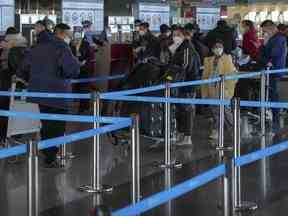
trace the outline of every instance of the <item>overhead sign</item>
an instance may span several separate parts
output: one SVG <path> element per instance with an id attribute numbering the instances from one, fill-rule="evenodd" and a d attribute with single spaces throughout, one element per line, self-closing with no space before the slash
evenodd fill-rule
<path id="1" fill-rule="evenodd" d="M 5 32 L 8 27 L 14 26 L 15 22 L 15 4 L 14 0 L 0 0 L 0 32 Z"/>
<path id="2" fill-rule="evenodd" d="M 95 31 L 100 32 L 104 30 L 104 4 L 103 0 L 63 0 L 62 3 L 62 10 L 63 22 L 67 24 L 72 28 L 82 26 L 82 21 L 88 20 L 92 22 L 93 24 L 92 26 L 92 30 Z"/>
<path id="3" fill-rule="evenodd" d="M 216 27 L 217 22 L 220 20 L 220 8 L 201 8 L 197 7 L 197 23 L 202 31 L 207 31 L 212 29 Z"/>
<path id="4" fill-rule="evenodd" d="M 163 4 L 143 3 L 139 3 L 139 19 L 150 24 L 150 30 L 153 31 L 160 31 L 160 25 L 165 24 L 169 25 L 170 23 L 170 6 L 167 4 Z"/>
<path id="5" fill-rule="evenodd" d="M 201 3 L 209 5 L 218 6 L 228 5 L 232 5 L 235 4 L 235 0 L 202 0 Z"/>

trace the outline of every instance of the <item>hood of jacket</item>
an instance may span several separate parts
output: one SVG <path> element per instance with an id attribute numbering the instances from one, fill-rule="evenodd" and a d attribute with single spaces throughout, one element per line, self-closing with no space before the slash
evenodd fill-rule
<path id="1" fill-rule="evenodd" d="M 40 33 L 37 35 L 37 43 L 46 43 L 52 41 L 54 38 L 54 36 L 52 32 L 44 31 Z"/>
<path id="2" fill-rule="evenodd" d="M 9 34 L 5 36 L 5 40 L 8 44 L 8 48 L 19 47 L 27 47 L 27 41 L 25 37 L 24 37 L 20 34 Z"/>

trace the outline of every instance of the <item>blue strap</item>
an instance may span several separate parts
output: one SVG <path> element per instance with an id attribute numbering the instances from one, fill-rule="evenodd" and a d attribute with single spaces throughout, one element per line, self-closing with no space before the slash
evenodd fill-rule
<path id="1" fill-rule="evenodd" d="M 27 152 L 27 149 L 26 144 L 22 144 L 12 147 L 1 149 L 0 150 L 0 159 L 8 158 L 14 156 L 21 155 Z"/>
<path id="2" fill-rule="evenodd" d="M 288 108 L 288 103 L 286 102 L 267 102 L 251 101 L 241 101 L 240 104 L 242 107 L 251 107 L 262 108 L 260 107 L 270 108 L 281 109 Z"/>
<path id="3" fill-rule="evenodd" d="M 72 142 L 78 141 L 98 135 L 104 134 L 115 131 L 121 129 L 129 127 L 131 125 L 131 121 L 122 121 L 115 124 L 112 124 L 108 125 L 98 128 L 76 133 L 69 135 L 63 136 L 65 137 L 53 138 L 48 140 L 40 141 L 39 144 L 39 148 L 40 150 L 45 149 L 56 146 L 58 146 L 65 143 L 66 145 L 68 144 L 72 144 Z"/>
<path id="4" fill-rule="evenodd" d="M 288 150 L 288 141 L 286 141 L 279 144 L 274 145 L 270 147 L 264 148 L 266 149 L 256 151 L 246 155 L 240 157 L 235 160 L 235 165 L 239 167 L 244 166 L 259 160 L 276 154 L 284 151 Z"/>
<path id="5" fill-rule="evenodd" d="M 101 99 L 107 100 L 124 101 L 144 102 L 151 103 L 170 103 L 175 104 L 200 105 L 222 105 L 229 106 L 231 101 L 227 100 L 205 99 L 199 99 L 179 98 L 166 98 L 158 97 L 138 96 L 106 96 Z"/>
<path id="6" fill-rule="evenodd" d="M 72 84 L 89 83 L 104 81 L 114 80 L 121 79 L 122 79 L 126 77 L 126 74 L 120 74 L 122 75 L 108 76 L 103 76 L 92 78 L 77 79 L 73 79 L 67 80 L 67 83 Z"/>
<path id="7" fill-rule="evenodd" d="M 170 189 L 156 194 L 139 202 L 134 205 L 131 205 L 124 208 L 116 211 L 112 213 L 112 216 L 133 216 L 138 215 L 154 208 L 169 201 L 177 198 L 202 186 L 220 177 L 225 174 L 225 168 L 224 164 L 219 166 L 191 179 L 180 184 Z"/>
<path id="8" fill-rule="evenodd" d="M 50 139 L 38 142 L 38 146 L 39 150 L 41 150 L 57 146 L 64 144 L 66 145 L 81 140 L 92 137 L 97 135 L 104 134 L 121 129 L 128 127 L 131 125 L 131 121 L 129 121 L 125 120 L 114 124 L 108 125 L 95 129 L 85 131 L 72 134 L 61 137 L 55 138 Z M 27 152 L 27 149 L 26 144 L 21 144 L 13 147 L 7 148 L 5 148 L 0 150 L 0 159 L 2 159 L 23 154 Z"/>
<path id="9" fill-rule="evenodd" d="M 41 120 L 65 121 L 70 122 L 82 122 L 93 123 L 95 119 L 95 121 L 101 123 L 116 123 L 120 121 L 127 120 L 129 120 L 129 118 L 117 117 L 99 117 L 99 118 L 92 116 L 73 115 L 63 114 L 47 114 L 41 113 L 43 114 L 27 112 L 22 112 L 10 111 L 0 110 L 0 116 L 13 117 L 21 118 L 25 118 Z"/>
<path id="10" fill-rule="evenodd" d="M 52 93 L 34 92 L 14 92 L 4 91 L 0 91 L 0 96 L 12 97 L 12 96 L 16 97 L 20 97 L 39 98 L 49 98 L 68 99 L 90 99 L 92 95 L 88 94 L 80 94 L 70 93 L 72 94 L 66 93 Z"/>

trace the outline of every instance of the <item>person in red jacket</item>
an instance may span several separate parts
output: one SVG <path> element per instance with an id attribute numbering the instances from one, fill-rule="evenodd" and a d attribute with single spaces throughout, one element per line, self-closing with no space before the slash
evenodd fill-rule
<path id="1" fill-rule="evenodd" d="M 257 32 L 252 21 L 248 20 L 243 20 L 241 23 L 241 25 L 244 31 L 242 47 L 243 51 L 244 54 L 249 55 L 251 59 L 255 60 L 257 57 L 258 53 L 258 49 L 257 44 L 259 44 L 259 40 L 257 36 Z"/>

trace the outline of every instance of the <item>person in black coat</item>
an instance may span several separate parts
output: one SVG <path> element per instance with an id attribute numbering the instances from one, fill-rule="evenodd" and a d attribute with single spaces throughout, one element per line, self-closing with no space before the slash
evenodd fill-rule
<path id="1" fill-rule="evenodd" d="M 154 57 L 158 59 L 160 58 L 160 44 L 158 39 L 150 32 L 149 27 L 149 23 L 141 23 L 139 31 L 140 39 L 138 47 L 134 47 L 136 48 L 134 50 L 137 56 L 137 59 L 140 61 L 144 60 L 148 58 Z"/>
<path id="2" fill-rule="evenodd" d="M 203 65 L 205 56 L 206 57 L 208 57 L 209 53 L 209 49 L 203 42 L 201 36 L 199 25 L 197 24 L 187 23 L 184 28 L 188 35 L 189 35 L 189 39 L 192 43 L 200 57 L 201 61 L 202 66 Z"/>
<path id="3" fill-rule="evenodd" d="M 236 41 L 237 37 L 237 33 L 236 32 L 233 28 L 229 27 L 226 21 L 224 20 L 219 20 L 217 23 L 217 27 L 209 32 L 205 39 L 205 42 L 208 47 L 209 47 L 210 51 L 212 50 L 214 44 L 219 40 L 224 42 L 224 52 L 227 54 L 231 54 L 233 50 L 235 50 L 237 46 L 237 42 Z"/>
<path id="4" fill-rule="evenodd" d="M 71 86 L 67 83 L 66 79 L 74 78 L 78 77 L 80 70 L 80 66 L 77 59 L 73 55 L 69 46 L 70 41 L 69 32 L 70 27 L 65 24 L 58 24 L 55 28 L 55 37 L 50 34 L 46 31 L 42 31 L 39 35 L 38 40 L 38 44 L 26 55 L 21 69 L 18 73 L 20 77 L 29 77 L 29 85 L 28 90 L 32 92 L 66 93 L 71 93 Z M 39 104 L 41 113 L 46 113 L 65 114 L 70 110 L 72 101 L 67 99 L 30 98 L 30 102 Z M 49 121 L 44 120 L 41 121 L 42 125 L 41 134 L 42 140 L 63 136 L 65 132 L 65 122 Z M 58 148 L 54 147 L 43 151 L 45 158 L 46 167 L 51 168 L 58 166 L 56 159 Z"/>
<path id="5" fill-rule="evenodd" d="M 173 44 L 169 48 L 171 53 L 171 57 L 170 64 L 184 69 L 185 75 L 185 81 L 190 81 L 198 79 L 199 75 L 200 67 L 201 65 L 200 58 L 197 52 L 190 41 L 186 39 L 187 34 L 183 28 L 179 27 L 174 30 L 173 35 Z M 183 140 L 177 143 L 177 145 L 181 145 L 192 144 L 192 135 L 194 123 L 195 111 L 195 106 L 191 105 L 181 105 L 176 107 L 178 107 L 176 116 L 179 128 L 178 129 L 179 133 L 183 135 Z M 189 87 L 185 88 L 181 88 L 180 93 L 181 98 L 187 97 L 188 98 L 196 98 L 196 89 Z"/>
<path id="6" fill-rule="evenodd" d="M 160 27 L 160 35 L 158 37 L 159 42 L 160 46 L 160 62 L 163 63 L 168 63 L 169 59 L 169 51 L 168 47 L 173 43 L 170 29 L 168 25 L 164 24 L 163 23 Z"/>

